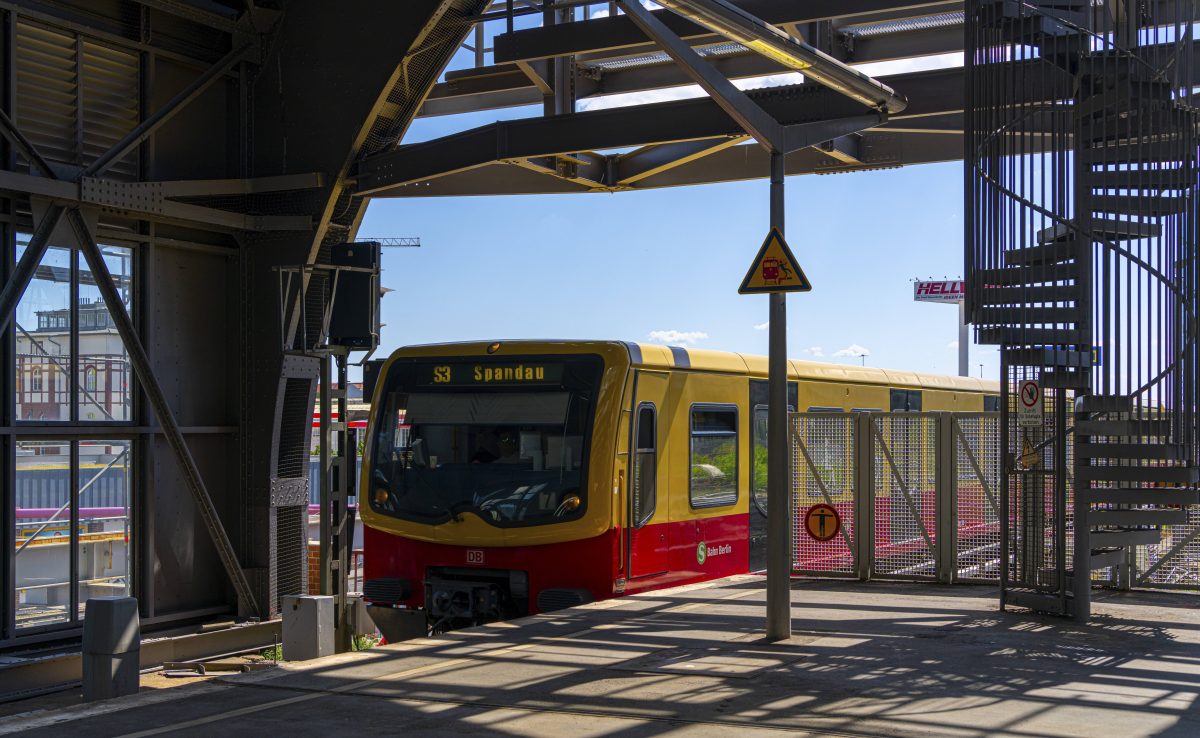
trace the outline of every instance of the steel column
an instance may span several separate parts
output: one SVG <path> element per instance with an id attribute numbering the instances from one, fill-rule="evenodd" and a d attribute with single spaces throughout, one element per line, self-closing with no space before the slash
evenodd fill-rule
<path id="1" fill-rule="evenodd" d="M 333 473 L 331 463 L 331 409 L 332 401 L 331 369 L 332 357 L 327 353 L 321 357 L 320 372 L 319 469 L 320 486 L 318 491 L 319 513 L 319 595 L 332 595 L 330 574 L 331 552 L 330 544 L 332 527 L 330 515 Z"/>
<path id="2" fill-rule="evenodd" d="M 169 404 L 153 370 L 148 356 L 121 299 L 99 247 L 78 210 L 72 209 L 68 215 L 68 220 L 76 235 L 80 247 L 124 345 L 135 374 L 153 409 L 167 441 L 176 457 L 198 510 L 213 540 L 214 545 L 240 600 L 239 609 L 244 612 L 258 615 L 262 614 L 254 597 L 245 573 L 238 562 L 234 550 Z"/>
<path id="3" fill-rule="evenodd" d="M 769 640 L 783 640 L 791 637 L 790 579 L 792 566 L 792 522 L 793 518 L 787 426 L 787 380 L 786 295 L 782 293 L 771 293 L 769 311 L 768 404 L 768 527 L 767 606 L 766 635 Z M 770 224 L 782 234 L 785 220 L 784 181 L 784 154 L 777 151 L 771 153 Z"/>

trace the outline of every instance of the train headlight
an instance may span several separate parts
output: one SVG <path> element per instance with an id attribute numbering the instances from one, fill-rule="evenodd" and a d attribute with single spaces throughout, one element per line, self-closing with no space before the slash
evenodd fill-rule
<path id="1" fill-rule="evenodd" d="M 383 506 L 388 502 L 390 495 L 389 491 L 386 489 L 381 487 L 375 489 L 373 493 L 373 501 L 378 506 Z"/>
<path id="2" fill-rule="evenodd" d="M 486 350 L 488 354 L 493 354 L 497 352 L 501 347 L 501 342 L 494 342 L 488 346 Z"/>

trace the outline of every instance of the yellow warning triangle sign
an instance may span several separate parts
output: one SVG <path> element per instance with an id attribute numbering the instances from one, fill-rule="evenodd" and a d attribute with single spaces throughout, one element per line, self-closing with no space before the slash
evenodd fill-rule
<path id="1" fill-rule="evenodd" d="M 779 230 L 772 227 L 738 290 L 740 294 L 772 293 L 777 292 L 810 292 L 812 287 Z"/>

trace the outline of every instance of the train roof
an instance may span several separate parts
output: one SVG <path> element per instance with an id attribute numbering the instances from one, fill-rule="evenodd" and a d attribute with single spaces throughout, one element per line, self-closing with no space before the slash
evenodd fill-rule
<path id="1" fill-rule="evenodd" d="M 624 347 L 634 366 L 659 369 L 687 368 L 700 371 L 739 373 L 767 377 L 767 357 L 716 350 L 619 341 L 589 340 L 521 340 L 501 340 L 504 346 L 527 346 L 536 352 L 553 352 L 555 348 L 569 347 L 577 352 L 590 346 Z M 936 390 L 1000 393 L 1000 382 L 968 377 L 960 377 L 891 369 L 789 359 L 789 379 L 874 384 Z M 396 352 L 435 355 L 437 348 L 449 348 L 455 354 L 483 353 L 492 342 L 485 340 L 404 347 Z"/>

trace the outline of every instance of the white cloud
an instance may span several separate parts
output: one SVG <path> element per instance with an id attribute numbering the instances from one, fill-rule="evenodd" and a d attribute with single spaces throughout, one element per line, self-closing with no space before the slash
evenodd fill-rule
<path id="1" fill-rule="evenodd" d="M 844 348 L 833 353 L 833 356 L 837 358 L 871 356 L 871 351 L 867 348 L 857 344 L 852 344 Z"/>
<path id="2" fill-rule="evenodd" d="M 825 357 L 823 347 L 819 346 L 812 346 L 803 350 L 804 354 L 817 358 L 821 358 Z"/>
<path id="3" fill-rule="evenodd" d="M 707 333 L 700 331 L 656 330 L 655 330 L 648 333 L 648 338 L 652 341 L 665 344 L 680 344 L 685 345 L 694 344 L 709 337 Z"/>
<path id="4" fill-rule="evenodd" d="M 956 349 L 959 347 L 959 343 L 957 340 L 953 340 L 948 343 L 947 346 L 948 349 Z"/>
<path id="5" fill-rule="evenodd" d="M 753 328 L 757 331 L 766 331 L 769 327 L 769 322 L 763 322 L 765 323 L 755 324 Z"/>

